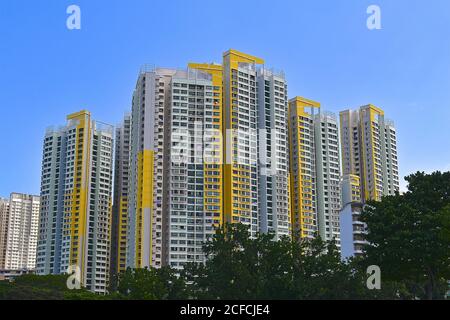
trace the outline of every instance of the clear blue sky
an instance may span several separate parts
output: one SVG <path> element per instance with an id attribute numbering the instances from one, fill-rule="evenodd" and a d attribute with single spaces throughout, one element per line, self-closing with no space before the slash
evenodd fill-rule
<path id="1" fill-rule="evenodd" d="M 221 62 L 222 52 L 232 48 L 265 58 L 267 66 L 285 70 L 289 83 L 289 96 L 300 95 L 322 102 L 324 108 L 335 112 L 369 103 L 379 106 L 396 122 L 399 142 L 400 172 L 402 177 L 417 170 L 450 170 L 450 0 L 340 0 L 250 1 L 188 0 L 172 1 L 134 0 L 130 1 L 74 0 L 1 0 L 0 5 L 0 195 L 7 196 L 11 192 L 39 193 L 42 138 L 47 126 L 64 124 L 66 114 L 85 108 L 91 110 L 95 118 L 115 125 L 130 107 L 131 95 L 140 66 L 146 63 L 159 66 L 184 68 L 189 61 L 208 62 Z M 66 8 L 72 4 L 80 5 L 82 13 L 82 30 L 69 31 L 66 27 Z M 366 9 L 371 4 L 380 5 L 382 12 L 382 30 L 369 31 L 366 26 Z"/>

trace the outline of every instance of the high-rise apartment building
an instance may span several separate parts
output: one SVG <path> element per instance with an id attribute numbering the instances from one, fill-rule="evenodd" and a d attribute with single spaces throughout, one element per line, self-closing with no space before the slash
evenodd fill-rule
<path id="1" fill-rule="evenodd" d="M 363 207 L 361 194 L 360 181 L 359 177 L 355 175 L 344 175 L 341 182 L 342 198 L 342 208 L 340 216 L 341 240 L 341 255 L 343 259 L 363 254 L 363 246 L 368 243 L 364 240 L 365 225 L 359 218 Z"/>
<path id="2" fill-rule="evenodd" d="M 263 60 L 234 50 L 229 50 L 223 56 L 223 64 L 191 63 L 186 70 L 162 69 L 142 70 L 139 75 L 132 103 L 129 168 L 127 238 L 127 267 L 140 267 L 169 265 L 179 269 L 187 262 L 203 262 L 205 258 L 201 246 L 223 222 L 247 224 L 253 236 L 258 232 L 274 232 L 278 238 L 290 234 L 289 176 L 288 163 L 287 118 L 287 86 L 283 73 L 265 69 Z M 116 168 L 121 165 L 117 159 Z"/>
<path id="3" fill-rule="evenodd" d="M 133 100 L 130 165 L 128 248 L 127 266 L 138 267 L 169 265 L 178 269 L 187 262 L 203 262 L 202 244 L 222 222 L 222 129 L 222 66 L 212 64 L 191 64 L 187 70 L 160 69 L 145 70 L 140 73 Z"/>
<path id="4" fill-rule="evenodd" d="M 170 103 L 166 111 L 166 128 L 167 132 L 165 169 L 166 175 L 164 188 L 165 192 L 164 207 L 167 214 L 164 218 L 164 263 L 175 268 L 181 268 L 186 262 L 205 262 L 205 257 L 202 249 L 204 242 L 215 233 L 215 227 L 221 226 L 222 212 L 222 148 L 221 144 L 222 124 L 222 67 L 214 64 L 191 64 L 187 71 L 177 71 L 172 77 L 168 94 Z"/>
<path id="5" fill-rule="evenodd" d="M 339 143 L 337 120 L 334 114 L 321 111 L 320 103 L 300 97 L 289 100 L 289 129 L 290 161 L 291 215 L 293 235 L 302 238 L 313 238 L 318 234 L 325 241 L 335 240 L 339 246 L 340 233 L 339 224 L 340 198 L 340 176 Z"/>
<path id="6" fill-rule="evenodd" d="M 259 144 L 258 157 L 259 170 L 258 175 L 259 183 L 258 187 L 259 193 L 259 231 L 264 233 L 273 232 L 278 239 L 284 236 L 290 236 L 291 224 L 289 193 L 289 160 L 288 137 L 288 108 L 287 83 L 283 72 L 277 72 L 262 68 L 257 71 L 258 101 L 258 140 Z"/>
<path id="7" fill-rule="evenodd" d="M 164 146 L 165 120 L 165 111 L 170 103 L 168 94 L 171 78 L 177 71 L 166 69 L 158 69 L 150 70 L 142 69 L 139 75 L 133 96 L 131 120 L 129 186 L 128 199 L 127 254 L 127 266 L 132 268 L 157 267 L 162 267 L 163 245 L 163 188 L 165 176 L 163 166 L 167 151 Z"/>
<path id="8" fill-rule="evenodd" d="M 116 127 L 115 134 L 115 149 L 114 172 L 114 190 L 112 214 L 111 237 L 111 259 L 110 264 L 111 274 L 114 275 L 126 271 L 127 230 L 128 222 L 128 201 L 129 183 L 130 157 L 131 119 L 131 115 L 127 114 L 120 125 Z"/>
<path id="9" fill-rule="evenodd" d="M 109 125 L 93 121 L 88 111 L 81 111 L 67 116 L 67 125 L 61 128 L 47 130 L 44 140 L 43 151 L 41 190 L 41 209 L 37 255 L 37 273 L 43 275 L 72 273 L 79 274 L 79 281 L 85 287 L 95 292 L 102 293 L 106 292 L 109 279 L 110 257 L 111 208 L 112 204 L 112 172 L 113 128 Z"/>
<path id="10" fill-rule="evenodd" d="M 4 269 L 5 265 L 6 242 L 7 235 L 9 223 L 9 199 L 0 198 L 0 269 Z"/>
<path id="11" fill-rule="evenodd" d="M 317 217 L 316 213 L 317 209 L 314 193 L 316 189 L 315 178 L 315 156 L 313 116 L 320 107 L 319 103 L 299 97 L 289 100 L 289 119 L 288 117 L 289 129 L 290 163 L 291 208 L 292 232 L 293 236 L 303 238 L 313 238 L 318 231 L 317 224 Z"/>
<path id="12" fill-rule="evenodd" d="M 12 193 L 10 197 L 9 201 L 2 200 L 0 204 L 0 260 L 0 269 L 13 270 L 35 270 L 38 225 L 40 201 L 38 196 L 29 195 L 16 193 Z"/>
<path id="13" fill-rule="evenodd" d="M 340 113 L 341 139 L 341 150 L 343 166 L 343 174 L 347 175 L 351 174 L 359 177 L 362 198 L 363 202 L 370 200 L 381 200 L 382 196 L 395 194 L 399 189 L 399 177 L 396 130 L 392 121 L 385 119 L 384 111 L 372 105 L 367 105 L 359 108 L 359 110 L 347 110 Z"/>
<path id="14" fill-rule="evenodd" d="M 224 221 L 228 223 L 241 223 L 249 226 L 250 234 L 254 237 L 259 230 L 260 225 L 258 193 L 259 186 L 258 177 L 258 108 L 257 66 L 263 66 L 264 61 L 259 58 L 233 50 L 230 50 L 224 53 L 223 61 L 224 73 L 224 151 L 225 155 L 224 164 Z"/>
<path id="15" fill-rule="evenodd" d="M 338 121 L 336 115 L 330 112 L 322 111 L 314 117 L 315 131 L 316 177 L 317 197 L 318 231 L 323 240 L 328 241 L 335 240 L 339 247 L 340 242 L 340 230 L 339 217 L 341 206 L 341 189 L 340 184 L 341 172 L 339 152 L 339 144 Z"/>
<path id="16" fill-rule="evenodd" d="M 366 225 L 360 221 L 359 217 L 366 202 L 370 200 L 380 201 L 383 196 L 392 195 L 399 191 L 399 179 L 396 130 L 392 121 L 385 119 L 384 111 L 379 108 L 369 104 L 361 107 L 357 110 L 347 110 L 340 113 L 341 154 L 343 163 L 342 196 L 342 209 L 340 219 L 341 223 L 342 257 L 345 258 L 362 254 L 364 245 L 368 243 L 365 239 Z"/>

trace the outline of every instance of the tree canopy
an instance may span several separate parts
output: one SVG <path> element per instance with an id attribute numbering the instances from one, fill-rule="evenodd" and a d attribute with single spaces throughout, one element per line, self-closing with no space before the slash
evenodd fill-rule
<path id="1" fill-rule="evenodd" d="M 384 197 L 379 202 L 371 201 L 364 207 L 361 217 L 367 228 L 364 256 L 342 261 L 336 243 L 322 241 L 319 237 L 312 239 L 283 238 L 275 242 L 274 234 L 258 234 L 255 238 L 250 237 L 248 227 L 241 224 L 225 225 L 218 229 L 212 239 L 204 244 L 205 263 L 187 263 L 182 271 L 168 267 L 139 269 L 128 269 L 115 279 L 108 295 L 96 295 L 84 289 L 71 291 L 66 286 L 67 275 L 50 276 L 23 275 L 12 282 L 0 282 L 0 299 L 123 299 L 146 300 L 197 299 L 267 300 L 294 299 L 443 299 L 450 279 L 450 172 L 444 173 L 436 172 L 430 175 L 419 172 L 406 178 L 409 184 L 407 193 Z M 367 277 L 366 270 L 369 265 L 378 265 L 381 271 L 381 290 L 369 290 L 366 285 Z"/>
<path id="2" fill-rule="evenodd" d="M 364 298 L 366 293 L 365 282 L 349 263 L 341 261 L 339 251 L 334 243 L 327 243 L 318 238 L 311 240 L 293 240 L 285 238 L 275 242 L 273 234 L 260 234 L 254 239 L 250 239 L 247 226 L 235 224 L 226 226 L 219 230 L 213 240 L 205 245 L 205 252 L 208 258 L 206 264 L 188 264 L 185 268 L 183 274 L 187 282 L 191 283 L 191 295 L 200 299 L 339 299 Z"/>
<path id="3" fill-rule="evenodd" d="M 450 277 L 450 172 L 445 173 L 437 172 L 428 175 L 422 172 L 407 176 L 408 190 L 405 194 L 385 197 L 379 202 L 372 201 L 364 208 L 361 218 L 367 225 L 367 240 L 370 244 L 365 249 L 364 262 L 380 266 L 384 280 L 402 282 L 408 285 L 414 298 L 440 299 L 444 297 L 447 288 L 447 281 Z"/>
<path id="4" fill-rule="evenodd" d="M 68 276 L 66 275 L 52 275 L 40 276 L 28 274 L 29 275 L 23 275 L 15 279 L 14 282 L 0 281 L 0 300 L 93 300 L 105 298 L 84 289 L 76 290 L 69 290 L 66 283 Z"/>

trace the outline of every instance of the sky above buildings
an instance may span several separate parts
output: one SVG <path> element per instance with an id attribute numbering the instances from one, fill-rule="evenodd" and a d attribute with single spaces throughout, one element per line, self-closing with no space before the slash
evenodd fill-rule
<path id="1" fill-rule="evenodd" d="M 143 0 L 69 0 L 1 0 L 0 5 L 0 99 L 1 112 L 0 133 L 0 196 L 8 196 L 10 192 L 39 193 L 43 135 L 49 125 L 63 125 L 67 114 L 83 109 L 89 109 L 95 119 L 112 124 L 119 123 L 124 113 L 130 109 L 132 93 L 140 66 L 146 64 L 165 67 L 185 68 L 188 62 L 221 62 L 223 52 L 231 48 L 264 58 L 267 66 L 285 70 L 290 98 L 297 95 L 320 101 L 325 110 L 336 112 L 370 103 L 384 109 L 387 117 L 395 121 L 398 132 L 399 164 L 402 177 L 416 171 L 450 170 L 450 0 L 349 0 L 341 1 L 319 0 L 272 1 L 170 0 L 163 1 Z M 381 10 L 381 30 L 368 30 L 366 22 L 368 5 L 377 4 Z M 69 30 L 66 25 L 68 5 L 77 4 L 81 10 L 81 30 Z M 402 189 L 407 185 L 401 177 Z"/>

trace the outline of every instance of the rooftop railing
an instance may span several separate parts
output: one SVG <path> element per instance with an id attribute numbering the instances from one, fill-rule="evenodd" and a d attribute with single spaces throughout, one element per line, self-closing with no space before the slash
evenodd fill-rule
<path id="1" fill-rule="evenodd" d="M 258 72 L 266 76 L 273 76 L 278 77 L 284 80 L 285 78 L 285 72 L 282 70 L 280 70 L 273 68 L 260 67 L 259 69 L 258 67 Z"/>

